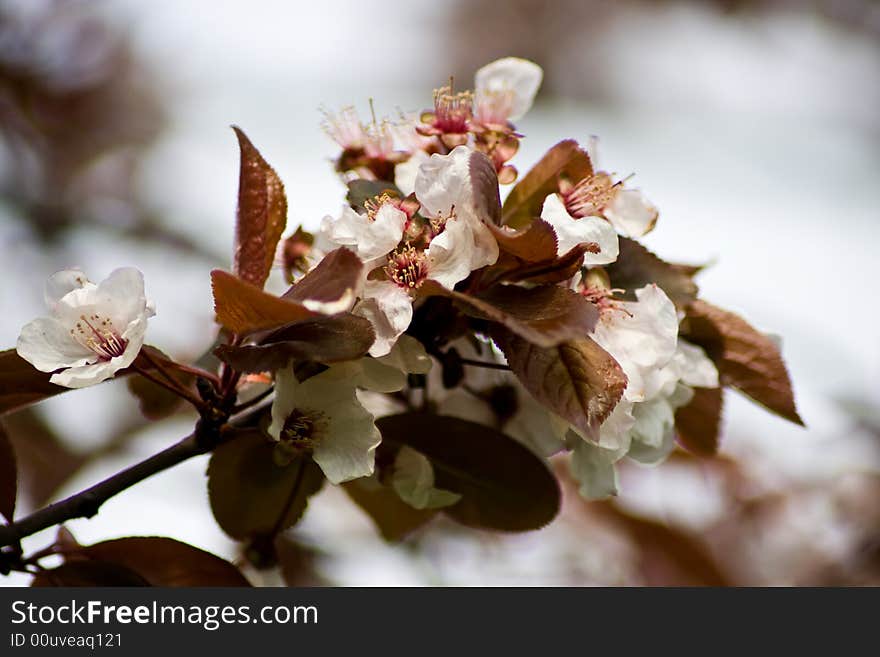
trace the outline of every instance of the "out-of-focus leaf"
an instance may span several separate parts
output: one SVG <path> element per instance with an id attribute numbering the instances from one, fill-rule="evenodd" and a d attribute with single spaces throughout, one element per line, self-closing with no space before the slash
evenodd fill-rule
<path id="1" fill-rule="evenodd" d="M 283 243 L 282 252 L 283 267 L 286 281 L 289 284 L 293 283 L 296 272 L 306 273 L 309 268 L 308 255 L 312 249 L 314 244 L 314 235 L 304 230 L 300 225 L 296 230 L 294 234 L 286 238 Z"/>
<path id="2" fill-rule="evenodd" d="M 268 293 L 222 270 L 213 270 L 211 274 L 215 311 L 220 324 L 234 333 L 246 334 L 258 331 L 272 329 L 288 324 L 320 316 L 318 312 L 313 312 L 300 303 L 283 299 Z"/>
<path id="3" fill-rule="evenodd" d="M 469 163 L 469 171 L 474 205 L 478 218 L 488 225 L 493 226 L 500 224 L 501 218 L 501 206 L 498 177 L 493 163 L 483 152 L 473 151 L 470 156 Z"/>
<path id="4" fill-rule="evenodd" d="M 273 536 L 296 523 L 305 511 L 309 498 L 323 486 L 324 478 L 320 469 L 310 458 L 300 457 L 285 465 L 278 465 L 273 457 L 276 445 L 257 430 L 243 430 L 241 434 L 228 441 L 214 451 L 208 469 L 208 486 L 211 508 L 218 523 L 227 534 L 236 539 Z"/>
<path id="5" fill-rule="evenodd" d="M 316 586 L 326 585 L 327 583 L 316 570 L 315 563 L 320 553 L 314 548 L 296 541 L 289 536 L 281 535 L 276 538 L 274 545 L 277 563 L 285 583 L 291 587 Z"/>
<path id="6" fill-rule="evenodd" d="M 128 377 L 127 384 L 129 390 L 137 400 L 141 412 L 148 420 L 159 420 L 169 416 L 181 407 L 183 403 L 182 398 L 163 387 L 139 375 Z M 180 381 L 188 386 L 195 378 L 191 375 L 187 375 L 185 381 L 183 376 L 177 376 Z"/>
<path id="7" fill-rule="evenodd" d="M 0 352 L 0 414 L 7 413 L 37 402 L 63 392 L 70 389 L 49 383 L 51 374 L 39 371 L 19 356 L 14 349 Z"/>
<path id="8" fill-rule="evenodd" d="M 552 227 L 542 219 L 535 219 L 524 228 L 520 230 L 512 230 L 502 226 L 488 225 L 495 237 L 500 249 L 526 262 L 532 263 L 552 261 L 556 259 L 557 243 L 556 235 Z"/>
<path id="9" fill-rule="evenodd" d="M 576 183 L 592 175 L 593 171 L 589 156 L 574 140 L 564 140 L 551 148 L 542 158 L 515 186 L 510 192 L 504 203 L 502 211 L 502 223 L 515 227 L 525 226 L 534 218 L 539 216 L 546 196 L 558 191 L 560 178 Z"/>
<path id="10" fill-rule="evenodd" d="M 360 281 L 363 265 L 359 257 L 349 249 L 342 247 L 329 253 L 307 274 L 288 289 L 281 297 L 286 300 L 307 304 L 312 301 L 321 304 L 344 304 L 354 301 L 354 293 Z M 347 306 L 339 310 L 348 310 Z"/>
<path id="11" fill-rule="evenodd" d="M 594 327 L 598 318 L 598 312 L 595 306 L 573 291 L 563 287 L 550 285 L 531 288 L 495 285 L 476 296 L 449 290 L 430 280 L 422 285 L 420 292 L 427 296 L 444 296 L 449 298 L 464 312 L 470 316 L 495 322 L 533 343 L 546 347 L 554 346 L 562 342 L 586 336 Z"/>
<path id="12" fill-rule="evenodd" d="M 39 572 L 34 577 L 31 583 L 31 587 L 113 587 L 150 586 L 149 582 L 132 570 L 118 564 L 93 561 L 75 561 L 62 564 L 56 568 Z"/>
<path id="13" fill-rule="evenodd" d="M 616 360 L 591 339 L 587 338 L 566 342 L 552 348 L 541 348 L 509 332 L 497 331 L 491 335 L 505 355 L 512 371 L 534 397 L 546 407 L 578 428 L 586 435 L 590 435 L 609 415 L 620 399 L 627 384 L 626 377 Z"/>
<path id="14" fill-rule="evenodd" d="M 436 487 L 463 495 L 460 501 L 441 510 L 464 525 L 510 531 L 526 531 L 540 528 L 550 522 L 559 511 L 559 488 L 555 478 L 543 461 L 521 444 L 492 428 L 458 418 L 424 413 L 406 413 L 380 418 L 376 423 L 386 444 L 391 447 L 408 446 L 418 451 L 430 460 L 434 470 Z"/>
<path id="15" fill-rule="evenodd" d="M 702 300 L 698 300 L 689 305 L 681 333 L 686 339 L 702 347 L 715 363 L 721 377 L 722 383 L 736 388 L 771 411 L 796 424 L 803 426 L 803 422 L 797 412 L 791 382 L 779 349 L 771 339 L 754 328 L 738 315 L 714 306 Z"/>
<path id="16" fill-rule="evenodd" d="M 262 288 L 272 267 L 278 242 L 285 228 L 287 217 L 287 201 L 282 182 L 276 173 L 240 129 L 234 126 L 241 153 L 235 252 L 234 261 L 236 274 L 243 280 Z"/>
<path id="17" fill-rule="evenodd" d="M 370 479 L 362 479 L 343 484 L 343 488 L 350 498 L 370 517 L 385 540 L 391 542 L 399 541 L 427 523 L 437 514 L 438 510 L 428 509 L 416 509 L 402 501 L 395 491 L 390 488 Z"/>
<path id="18" fill-rule="evenodd" d="M 400 198 L 402 197 L 400 190 L 392 183 L 385 181 L 379 181 L 359 179 L 348 182 L 348 191 L 346 198 L 351 207 L 360 212 L 365 212 L 365 202 L 386 193 L 391 197 Z"/>
<path id="19" fill-rule="evenodd" d="M 65 553 L 65 558 L 69 564 L 85 562 L 122 567 L 138 575 L 152 586 L 173 587 L 202 586 L 249 586 L 248 581 L 234 565 L 215 555 L 187 544 L 167 537 L 147 536 L 143 537 L 128 537 L 106 541 Z"/>
<path id="20" fill-rule="evenodd" d="M 27 501 L 31 507 L 39 507 L 47 503 L 61 486 L 73 476 L 88 459 L 87 455 L 71 451 L 60 439 L 51 428 L 33 408 L 27 408 L 4 417 L 3 421 L 16 455 L 19 486 L 19 498 Z"/>
<path id="21" fill-rule="evenodd" d="M 686 405 L 678 409 L 675 414 L 675 425 L 678 442 L 689 451 L 700 456 L 712 456 L 718 451 L 723 397 L 722 388 L 695 388 L 692 400 Z"/>
<path id="22" fill-rule="evenodd" d="M 696 284 L 683 266 L 671 264 L 663 261 L 635 240 L 623 237 L 619 237 L 620 252 L 617 261 L 605 267 L 613 287 L 626 290 L 625 298 L 635 300 L 634 291 L 650 283 L 656 283 L 677 306 L 685 306 L 695 299 L 698 291 Z"/>
<path id="23" fill-rule="evenodd" d="M 260 344 L 239 346 L 221 345 L 214 350 L 217 356 L 237 370 L 250 373 L 270 371 L 285 367 L 292 361 L 313 361 L 328 364 L 355 359 L 365 355 L 374 341 L 374 333 L 369 320 L 347 313 L 340 315 L 321 317 L 296 323 L 274 331 L 261 340 Z"/>
<path id="24" fill-rule="evenodd" d="M 633 514 L 612 503 L 593 504 L 589 508 L 594 512 L 601 512 L 628 533 L 641 555 L 641 570 L 649 585 L 670 586 L 728 586 L 730 581 L 700 538 L 677 529 Z"/>
<path id="25" fill-rule="evenodd" d="M 17 488 L 17 468 L 14 450 L 3 424 L 0 421 L 0 513 L 8 522 L 12 522 L 16 504 Z"/>

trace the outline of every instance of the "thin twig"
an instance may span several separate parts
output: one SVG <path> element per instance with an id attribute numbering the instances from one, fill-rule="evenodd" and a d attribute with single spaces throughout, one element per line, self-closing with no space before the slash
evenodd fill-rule
<path id="1" fill-rule="evenodd" d="M 464 358 L 460 358 L 460 362 L 465 365 L 505 371 L 510 371 L 509 366 L 504 364 L 488 362 Z"/>
<path id="2" fill-rule="evenodd" d="M 193 404 L 196 408 L 202 410 L 205 406 L 205 402 L 200 399 L 188 391 L 178 386 L 173 386 L 163 379 L 155 376 L 147 369 L 136 365 L 132 366 L 139 374 L 145 378 Z"/>

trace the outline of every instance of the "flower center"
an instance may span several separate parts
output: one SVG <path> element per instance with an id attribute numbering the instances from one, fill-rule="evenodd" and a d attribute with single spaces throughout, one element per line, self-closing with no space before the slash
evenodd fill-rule
<path id="1" fill-rule="evenodd" d="M 388 278 L 400 287 L 407 289 L 417 289 L 428 277 L 428 261 L 423 251 L 418 250 L 411 246 L 406 246 L 399 249 L 389 255 L 385 270 Z"/>
<path id="2" fill-rule="evenodd" d="M 92 314 L 88 316 L 81 314 L 80 319 L 70 331 L 71 336 L 80 344 L 97 354 L 101 360 L 110 360 L 123 354 L 128 344 L 128 340 L 122 337 L 115 329 L 112 322 L 108 317 L 97 314 Z"/>
<path id="3" fill-rule="evenodd" d="M 319 444 L 325 421 L 325 414 L 315 411 L 305 411 L 298 409 L 294 409 L 285 421 L 279 436 L 281 443 L 295 451 L 312 450 Z"/>
<path id="4" fill-rule="evenodd" d="M 611 202 L 619 190 L 620 182 L 614 183 L 608 173 L 600 172 L 582 180 L 563 196 L 566 208 L 573 217 L 578 218 L 600 214 L 605 207 Z"/>
<path id="5" fill-rule="evenodd" d="M 469 128 L 468 124 L 473 112 L 473 94 L 469 91 L 453 93 L 451 85 L 434 90 L 434 113 L 433 126 L 444 133 L 462 134 L 467 133 Z"/>
<path id="6" fill-rule="evenodd" d="M 394 198 L 385 191 L 381 195 L 368 199 L 364 202 L 364 206 L 368 219 L 372 222 L 376 220 L 376 217 L 379 211 L 384 204 L 390 204 L 396 207 L 399 207 L 399 199 Z"/>

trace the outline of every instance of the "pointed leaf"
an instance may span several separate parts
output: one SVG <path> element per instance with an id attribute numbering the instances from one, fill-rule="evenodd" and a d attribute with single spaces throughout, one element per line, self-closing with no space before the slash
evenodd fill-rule
<path id="1" fill-rule="evenodd" d="M 329 253 L 307 274 L 293 285 L 282 295 L 283 299 L 299 302 L 309 306 L 310 303 L 319 305 L 342 306 L 339 310 L 324 309 L 323 312 L 337 312 L 348 309 L 354 300 L 354 294 L 360 282 L 363 264 L 358 256 L 352 250 L 342 247 Z M 314 306 L 310 306 L 314 310 L 318 309 Z"/>
<path id="2" fill-rule="evenodd" d="M 287 217 L 287 201 L 281 180 L 241 130 L 233 125 L 239 143 L 241 154 L 235 253 L 234 261 L 236 274 L 243 280 L 262 288 L 273 264 L 278 242 L 285 228 Z"/>
<path id="3" fill-rule="evenodd" d="M 526 531 L 540 528 L 550 522 L 559 511 L 559 488 L 554 476 L 542 460 L 515 440 L 489 427 L 453 417 L 422 413 L 406 413 L 380 418 L 376 423 L 387 447 L 398 447 L 406 445 L 418 451 L 430 460 L 434 470 L 436 487 L 462 494 L 462 499 L 454 505 L 442 508 L 443 512 L 464 525 L 510 531 Z"/>
<path id="4" fill-rule="evenodd" d="M 472 317 L 497 322 L 516 334 L 536 344 L 546 347 L 554 346 L 562 342 L 583 337 L 593 330 L 598 319 L 598 312 L 595 306 L 573 291 L 559 286 L 550 285 L 531 288 L 497 285 L 492 287 L 476 296 L 449 290 L 430 280 L 421 285 L 420 292 L 428 296 L 444 296 L 451 299 L 464 313 Z"/>
<path id="5" fill-rule="evenodd" d="M 400 541 L 430 521 L 439 511 L 430 509 L 416 509 L 402 501 L 394 490 L 371 479 L 360 479 L 343 484 L 343 488 L 350 498 L 370 517 L 385 540 L 391 542 Z"/>
<path id="6" fill-rule="evenodd" d="M 687 267 L 666 263 L 635 240 L 623 237 L 619 237 L 620 252 L 617 261 L 605 267 L 613 287 L 626 290 L 625 298 L 635 300 L 635 290 L 651 283 L 657 284 L 676 305 L 683 306 L 695 300 L 698 290 Z"/>
<path id="7" fill-rule="evenodd" d="M 143 537 L 128 537 L 102 542 L 64 554 L 69 563 L 78 563 L 83 560 L 95 563 L 119 566 L 134 572 L 153 586 L 172 587 L 211 586 L 250 586 L 249 582 L 233 564 L 211 553 L 167 537 L 147 536 Z"/>
<path id="8" fill-rule="evenodd" d="M 320 313 L 310 310 L 300 303 L 283 299 L 268 293 L 222 270 L 213 270 L 211 274 L 214 305 L 218 323 L 236 334 L 248 334 L 256 331 L 272 329 L 288 324 L 320 316 Z"/>
<path id="9" fill-rule="evenodd" d="M 714 306 L 702 300 L 696 300 L 688 307 L 685 321 L 682 326 L 682 337 L 702 347 L 715 363 L 721 377 L 722 383 L 736 388 L 771 411 L 792 422 L 803 426 L 803 422 L 797 412 L 791 382 L 779 349 L 771 339 L 754 328 L 738 315 Z"/>
<path id="10" fill-rule="evenodd" d="M 491 334 L 504 353 L 512 371 L 534 397 L 546 407 L 576 427 L 585 435 L 591 435 L 609 415 L 620 399 L 628 382 L 617 361 L 590 338 L 566 342 L 555 347 L 541 348 L 504 330 Z"/>
<path id="11" fill-rule="evenodd" d="M 0 513 L 9 523 L 13 522 L 13 517 L 16 503 L 17 489 L 17 469 L 14 451 L 4 425 L 0 421 Z"/>
<path id="12" fill-rule="evenodd" d="M 285 465 L 277 465 L 274 458 L 275 444 L 258 430 L 244 430 L 239 435 L 217 448 L 211 458 L 208 470 L 208 486 L 211 508 L 220 527 L 230 536 L 238 539 L 273 536 L 296 523 L 305 511 L 309 498 L 321 488 L 324 478 L 320 469 L 310 458 L 301 457 Z"/>
<path id="13" fill-rule="evenodd" d="M 501 250 L 529 263 L 555 261 L 557 253 L 557 238 L 554 230 L 545 220 L 536 219 L 520 230 L 513 230 L 503 226 L 488 225 L 495 238 Z"/>
<path id="14" fill-rule="evenodd" d="M 372 326 L 368 320 L 348 313 L 340 315 L 316 318 L 277 329 L 261 340 L 259 344 L 238 346 L 220 345 L 214 350 L 218 357 L 238 371 L 250 373 L 272 371 L 282 368 L 292 362 L 312 361 L 327 364 L 357 359 L 367 353 L 375 338 Z"/>
<path id="15" fill-rule="evenodd" d="M 687 450 L 699 456 L 712 456 L 718 451 L 723 397 L 722 388 L 694 388 L 694 396 L 688 404 L 678 409 L 675 414 L 675 425 L 678 442 Z"/>
<path id="16" fill-rule="evenodd" d="M 575 183 L 592 175 L 593 171 L 589 156 L 574 140 L 565 140 L 552 147 L 542 158 L 515 186 L 510 192 L 504 203 L 502 211 L 502 223 L 515 227 L 525 226 L 534 218 L 539 216 L 545 199 L 550 194 L 558 192 L 560 179 L 566 179 Z"/>

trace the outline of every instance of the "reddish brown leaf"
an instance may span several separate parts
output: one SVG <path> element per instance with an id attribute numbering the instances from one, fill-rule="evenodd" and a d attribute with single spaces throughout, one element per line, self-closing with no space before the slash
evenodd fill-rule
<path id="1" fill-rule="evenodd" d="M 137 400 L 141 412 L 145 418 L 152 420 L 158 420 L 169 416 L 183 406 L 183 399 L 165 388 L 140 375 L 135 375 L 128 378 L 127 383 L 128 389 Z M 180 376 L 176 377 L 188 387 L 195 378 L 191 375 L 184 377 Z"/>
<path id="2" fill-rule="evenodd" d="M 590 504 L 590 510 L 602 513 L 629 534 L 634 544 L 640 551 L 642 573 L 648 580 L 648 585 L 661 586 L 729 586 L 730 581 L 705 544 L 699 537 L 658 522 L 635 515 L 612 503 L 598 504 Z"/>
<path id="3" fill-rule="evenodd" d="M 231 537 L 240 539 L 272 537 L 296 523 L 305 511 L 309 498 L 321 488 L 324 478 L 320 469 L 310 458 L 302 457 L 284 465 L 277 465 L 274 458 L 275 444 L 257 430 L 243 430 L 242 434 L 225 443 L 214 451 L 208 469 L 208 486 L 211 508 L 220 527 Z"/>
<path id="4" fill-rule="evenodd" d="M 315 318 L 277 329 L 261 340 L 259 344 L 238 346 L 220 345 L 214 350 L 218 357 L 239 371 L 253 373 L 274 370 L 284 367 L 292 361 L 313 361 L 327 364 L 355 359 L 365 355 L 374 341 L 374 332 L 368 320 L 345 312 L 339 315 Z"/>
<path id="5" fill-rule="evenodd" d="M 52 374 L 40 372 L 19 356 L 14 349 L 0 352 L 0 414 L 7 413 L 37 402 L 63 392 L 69 389 L 48 382 Z"/>
<path id="6" fill-rule="evenodd" d="M 353 301 L 353 296 L 360 279 L 363 267 L 361 260 L 349 249 L 342 247 L 329 253 L 307 274 L 293 285 L 282 295 L 283 299 L 296 302 L 315 301 L 322 303 L 333 303 L 350 297 Z"/>
<path id="7" fill-rule="evenodd" d="M 239 143 L 241 155 L 235 254 L 234 261 L 236 274 L 243 280 L 262 288 L 272 267 L 278 242 L 285 228 L 287 216 L 287 201 L 282 182 L 274 170 L 266 162 L 244 133 L 237 127 L 233 126 Z"/>
<path id="8" fill-rule="evenodd" d="M 722 388 L 695 388 L 693 399 L 685 406 L 678 409 L 675 414 L 675 424 L 678 442 L 689 451 L 699 456 L 712 456 L 718 451 L 723 397 Z"/>
<path id="9" fill-rule="evenodd" d="M 320 313 L 314 312 L 297 302 L 280 298 L 266 292 L 222 270 L 213 270 L 211 274 L 215 310 L 218 323 L 234 333 L 246 334 L 258 331 L 272 329 L 288 324 L 321 316 Z"/>
<path id="10" fill-rule="evenodd" d="M 779 349 L 772 340 L 755 329 L 739 316 L 714 306 L 702 300 L 696 300 L 688 306 L 686 319 L 682 326 L 682 336 L 703 348 L 716 365 L 721 376 L 722 383 L 736 388 L 771 411 L 792 422 L 803 426 L 803 422 L 797 412 L 791 382 Z"/>
<path id="11" fill-rule="evenodd" d="M 546 196 L 559 191 L 559 179 L 567 179 L 575 183 L 592 175 L 593 171 L 589 156 L 574 140 L 565 140 L 552 147 L 542 158 L 516 185 L 505 200 L 502 211 L 502 223 L 515 227 L 525 226 L 535 217 L 539 216 Z"/>
<path id="12" fill-rule="evenodd" d="M 576 293 L 566 288 L 550 285 L 530 288 L 496 285 L 476 296 L 449 290 L 432 281 L 427 281 L 420 289 L 421 293 L 430 296 L 444 296 L 449 298 L 464 312 L 473 317 L 499 323 L 518 335 L 537 345 L 551 347 L 568 340 L 578 339 L 587 335 L 594 327 L 598 318 L 598 312 L 595 306 Z"/>
<path id="13" fill-rule="evenodd" d="M 559 488 L 556 479 L 542 460 L 515 440 L 487 426 L 452 417 L 423 413 L 408 413 L 380 418 L 375 422 L 382 434 L 384 446 L 398 448 L 405 445 L 417 450 L 432 462 L 437 487 L 461 494 L 462 500 L 441 510 L 459 522 L 468 526 L 511 531 L 527 531 L 540 528 L 550 522 L 559 511 Z"/>
<path id="14" fill-rule="evenodd" d="M 473 195 L 474 206 L 479 219 L 491 226 L 500 224 L 501 216 L 501 207 L 498 178 L 493 162 L 483 152 L 475 151 L 470 155 L 469 166 L 469 171 Z"/>
<path id="15" fill-rule="evenodd" d="M 511 369 L 531 394 L 549 409 L 581 430 L 584 434 L 590 434 L 607 418 L 620 399 L 627 383 L 626 376 L 615 359 L 590 338 L 566 342 L 555 347 L 543 348 L 505 331 L 495 331 L 492 336 L 503 351 Z"/>
<path id="16" fill-rule="evenodd" d="M 555 231 L 548 223 L 540 219 L 536 219 L 522 229 L 517 231 L 489 224 L 489 227 L 496 239 L 501 250 L 529 263 L 552 261 L 556 259 L 557 241 Z"/>
<path id="17" fill-rule="evenodd" d="M 402 501 L 395 491 L 372 480 L 364 479 L 343 484 L 343 488 L 350 498 L 370 517 L 385 540 L 391 542 L 398 542 L 429 522 L 439 511 L 432 509 L 417 509 Z"/>
<path id="18" fill-rule="evenodd" d="M 211 586 L 250 586 L 249 582 L 233 564 L 213 554 L 170 538 L 154 536 L 141 537 L 128 537 L 105 541 L 64 554 L 69 564 L 84 561 L 101 564 L 110 564 L 127 569 L 141 577 L 153 586 L 170 587 Z"/>
<path id="19" fill-rule="evenodd" d="M 17 490 L 17 468 L 14 450 L 4 426 L 0 421 L 0 513 L 8 522 L 12 522 L 16 504 Z"/>
<path id="20" fill-rule="evenodd" d="M 635 300 L 634 291 L 650 283 L 656 283 L 676 305 L 683 306 L 695 300 L 698 290 L 686 266 L 667 263 L 659 258 L 635 240 L 623 237 L 619 237 L 620 252 L 617 261 L 605 267 L 613 287 L 626 290 L 626 298 Z"/>
<path id="21" fill-rule="evenodd" d="M 105 563 L 93 561 L 75 561 L 63 564 L 56 568 L 36 573 L 31 583 L 31 587 L 113 587 L 150 586 L 149 582 L 135 572 L 123 566 L 111 563 Z"/>

